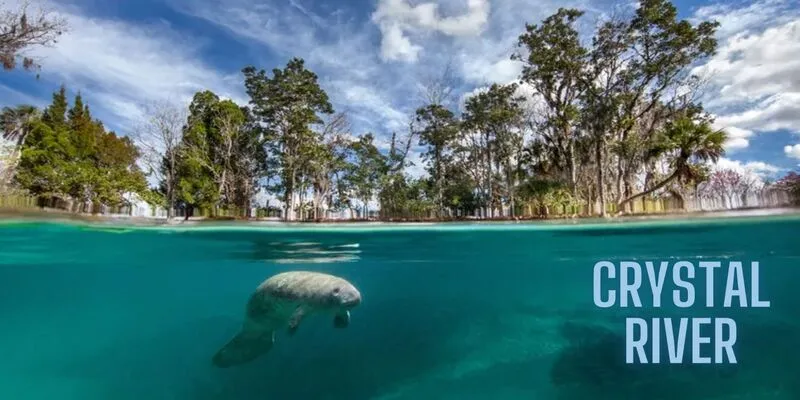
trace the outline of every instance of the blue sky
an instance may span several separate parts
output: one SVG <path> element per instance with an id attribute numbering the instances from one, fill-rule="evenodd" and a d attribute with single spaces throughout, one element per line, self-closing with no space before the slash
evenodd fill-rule
<path id="1" fill-rule="evenodd" d="M 46 106 L 52 93 L 63 82 L 72 92 L 80 90 L 97 117 L 120 134 L 131 134 L 140 118 L 142 107 L 152 101 L 187 102 L 195 91 L 208 89 L 243 104 L 247 101 L 240 70 L 248 64 L 269 70 L 284 66 L 291 56 L 302 57 L 319 76 L 337 111 L 347 111 L 357 134 L 372 131 L 385 140 L 394 131 L 404 132 L 410 112 L 419 105 L 419 83 L 440 74 L 449 62 L 457 79 L 454 101 L 492 82 L 507 83 L 515 79 L 521 67 L 508 58 L 526 22 L 537 23 L 561 6 L 573 6 L 588 11 L 583 25 L 588 33 L 594 20 L 617 7 L 629 7 L 634 3 L 602 0 L 441 0 L 268 1 L 248 0 L 69 0 L 38 2 L 68 18 L 71 29 L 54 48 L 36 49 L 31 54 L 42 57 L 43 69 L 39 81 L 30 73 L 15 71 L 0 74 L 0 106 L 28 103 Z M 775 175 L 797 167 L 800 162 L 800 7 L 796 0 L 704 2 L 676 0 L 682 17 L 696 19 L 714 18 L 721 22 L 719 54 L 696 70 L 710 78 L 704 103 L 731 136 L 723 166 L 749 169 L 762 175 Z M 420 162 L 413 172 L 421 173 Z"/>

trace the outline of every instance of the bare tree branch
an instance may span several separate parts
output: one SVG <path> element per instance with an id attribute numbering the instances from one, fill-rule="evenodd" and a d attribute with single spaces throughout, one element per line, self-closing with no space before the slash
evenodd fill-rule
<path id="1" fill-rule="evenodd" d="M 177 162 L 183 136 L 183 126 L 188 117 L 185 109 L 169 102 L 162 101 L 146 104 L 144 113 L 145 118 L 137 127 L 134 139 L 142 154 L 141 160 L 147 168 L 148 175 L 156 177 L 164 186 L 168 209 L 168 218 L 171 218 L 175 201 L 175 190 L 177 182 Z"/>
<path id="2" fill-rule="evenodd" d="M 33 57 L 25 56 L 25 51 L 31 47 L 40 46 L 49 47 L 56 43 L 58 38 L 67 28 L 67 23 L 64 18 L 52 15 L 50 11 L 41 8 L 33 12 L 29 10 L 31 0 L 25 0 L 19 8 L 15 10 L 6 9 L 5 3 L 0 3 L 0 8 L 4 8 L 0 12 L 0 62 L 5 70 L 13 70 L 17 65 L 18 60 L 21 59 L 24 70 L 40 69 L 40 66 Z"/>

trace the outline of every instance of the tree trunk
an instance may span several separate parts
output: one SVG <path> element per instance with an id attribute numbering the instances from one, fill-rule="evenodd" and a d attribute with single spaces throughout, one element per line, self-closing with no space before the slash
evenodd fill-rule
<path id="1" fill-rule="evenodd" d="M 577 172 L 575 156 L 574 145 L 574 141 L 569 138 L 568 155 L 569 168 L 570 176 L 570 180 L 573 198 L 577 200 L 578 196 L 577 191 Z"/>
<path id="2" fill-rule="evenodd" d="M 486 151 L 487 157 L 487 167 L 486 171 L 487 177 L 488 199 L 489 211 L 488 216 L 493 219 L 494 215 L 494 201 L 492 167 L 492 160 L 490 139 L 488 133 L 486 135 L 486 141 L 487 147 Z"/>
<path id="3" fill-rule="evenodd" d="M 631 178 L 630 174 L 626 172 L 626 173 L 623 180 L 624 184 L 624 196 L 627 197 L 631 196 L 633 192 L 633 186 L 631 182 Z M 626 211 L 630 212 L 631 210 L 632 204 L 628 203 L 626 206 Z"/>
<path id="4" fill-rule="evenodd" d="M 225 185 L 227 170 L 223 168 L 220 181 L 218 185 L 218 195 L 221 200 L 225 191 L 224 189 Z M 228 201 L 227 197 L 225 200 Z"/>
<path id="5" fill-rule="evenodd" d="M 665 186 L 677 177 L 680 169 L 676 169 L 671 175 L 658 184 L 651 188 L 635 195 L 629 197 L 625 199 L 618 203 L 618 209 L 622 209 L 622 206 L 634 200 L 652 193 Z"/>
<path id="6" fill-rule="evenodd" d="M 294 219 L 294 190 L 296 182 L 296 174 L 292 170 L 290 182 L 290 186 L 286 188 L 285 193 L 285 202 L 284 206 L 285 210 L 284 220 L 289 221 Z"/>
<path id="7" fill-rule="evenodd" d="M 507 185 L 509 193 L 509 204 L 510 202 L 509 215 L 511 218 L 515 217 L 514 185 L 513 178 L 513 173 L 511 167 L 511 163 L 508 159 L 506 163 L 507 175 Z"/>
<path id="8" fill-rule="evenodd" d="M 597 165 L 597 193 L 600 209 L 598 214 L 602 217 L 606 216 L 605 196 L 604 185 L 603 162 L 602 152 L 604 142 L 601 136 L 596 142 L 595 153 Z"/>

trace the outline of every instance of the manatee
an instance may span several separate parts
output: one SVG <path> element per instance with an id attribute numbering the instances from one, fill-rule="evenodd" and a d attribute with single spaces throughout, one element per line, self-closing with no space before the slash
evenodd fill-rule
<path id="1" fill-rule="evenodd" d="M 322 273 L 303 271 L 295 271 L 277 274 L 262 282 L 251 296 L 246 306 L 244 322 L 240 331 L 213 356 L 213 364 L 222 369 L 251 362 L 269 351 L 274 344 L 276 331 L 286 329 L 290 336 L 295 334 L 302 320 L 313 314 L 325 314 L 333 316 L 333 326 L 337 328 L 346 328 L 350 322 L 350 310 L 361 304 L 361 295 L 354 285 L 342 278 Z"/>

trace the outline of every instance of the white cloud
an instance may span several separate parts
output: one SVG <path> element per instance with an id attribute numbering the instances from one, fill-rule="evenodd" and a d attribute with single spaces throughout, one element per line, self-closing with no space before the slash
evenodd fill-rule
<path id="1" fill-rule="evenodd" d="M 709 78 L 709 86 L 703 104 L 717 115 L 717 125 L 726 129 L 731 137 L 726 147 L 733 150 L 746 148 L 749 144 L 748 138 L 756 132 L 769 132 L 783 130 L 800 132 L 800 74 L 796 74 L 800 67 L 800 9 L 795 1 L 785 0 L 762 0 L 740 8 L 727 4 L 718 4 L 700 8 L 695 14 L 696 19 L 715 19 L 721 23 L 718 33 L 719 45 L 717 54 L 693 72 Z"/>
<path id="2" fill-rule="evenodd" d="M 725 123 L 723 118 L 723 123 L 719 119 L 715 120 L 713 125 L 714 129 L 724 130 L 728 136 L 725 146 L 726 151 L 732 152 L 744 149 L 749 147 L 749 138 L 755 134 L 752 130 L 744 129 L 731 125 Z"/>
<path id="3" fill-rule="evenodd" d="M 797 16 L 796 4 L 795 0 L 761 0 L 742 7 L 738 7 L 730 3 L 722 2 L 702 7 L 697 10 L 692 18 L 694 23 L 713 19 L 719 22 L 718 35 L 721 39 L 726 39 L 732 36 L 753 30 L 759 30 L 768 25 L 778 25 L 791 20 Z"/>
<path id="4" fill-rule="evenodd" d="M 32 54 L 44 58 L 43 78 L 50 81 L 65 82 L 70 90 L 81 91 L 90 99 L 89 104 L 95 111 L 99 106 L 112 114 L 113 120 L 105 121 L 108 125 L 131 128 L 140 115 L 142 104 L 150 101 L 167 100 L 187 103 L 195 91 L 207 89 L 213 90 L 222 96 L 240 98 L 243 91 L 225 81 L 223 74 L 203 62 L 198 54 L 199 48 L 191 38 L 182 35 L 165 24 L 136 25 L 116 20 L 86 17 L 76 8 L 65 6 L 53 6 L 67 20 L 71 30 L 61 38 L 55 47 L 37 49 Z"/>
<path id="5" fill-rule="evenodd" d="M 717 163 L 712 165 L 712 170 L 726 169 L 730 169 L 743 174 L 753 174 L 763 179 L 764 178 L 772 176 L 782 171 L 782 169 L 776 166 L 759 161 L 743 162 L 736 160 L 732 160 L 724 157 L 719 159 Z"/>
<path id="6" fill-rule="evenodd" d="M 784 147 L 784 151 L 787 156 L 792 158 L 799 159 L 800 159 L 800 144 L 796 144 L 794 145 L 788 145 Z"/>
<path id="7" fill-rule="evenodd" d="M 409 151 L 409 154 L 407 156 L 407 160 L 414 164 L 406 169 L 406 171 L 411 177 L 416 178 L 422 178 L 428 176 L 425 165 L 425 162 L 422 158 L 422 154 L 417 151 Z"/>
<path id="8" fill-rule="evenodd" d="M 433 32 L 437 32 L 450 36 L 475 36 L 481 33 L 488 19 L 490 6 L 488 0 L 467 0 L 466 11 L 452 16 L 441 16 L 440 5 L 432 2 L 411 5 L 405 0 L 380 0 L 372 16 L 372 21 L 378 25 L 382 33 L 381 53 L 384 60 L 392 61 L 397 60 L 409 62 L 416 62 L 422 47 L 412 43 L 407 33 L 424 35 Z"/>
<path id="9" fill-rule="evenodd" d="M 382 27 L 383 35 L 381 54 L 384 60 L 415 62 L 417 61 L 422 47 L 411 43 L 408 37 L 404 35 L 402 30 L 398 24 L 388 24 Z"/>
<path id="10" fill-rule="evenodd" d="M 466 59 L 462 60 L 462 72 L 465 80 L 472 82 L 483 83 L 490 83 L 494 82 L 503 83 L 507 83 L 517 79 L 522 71 L 522 64 L 517 61 L 511 60 L 509 56 L 493 62 L 484 58 Z"/>
<path id="11" fill-rule="evenodd" d="M 221 1 L 213 0 L 194 1 L 171 0 L 173 7 L 180 12 L 209 21 L 249 41 L 255 53 L 267 53 L 278 58 L 253 59 L 248 62 L 266 70 L 283 67 L 290 57 L 301 57 L 306 61 L 307 67 L 319 76 L 320 84 L 327 92 L 336 110 L 348 113 L 358 134 L 370 131 L 380 134 L 387 134 L 404 126 L 408 110 L 403 108 L 404 101 L 412 96 L 415 88 L 417 69 L 410 71 L 382 64 L 368 26 L 353 22 L 343 10 L 337 10 L 326 15 L 316 14 L 300 0 L 294 0 L 291 5 L 271 4 L 257 4 L 244 0 Z M 265 60 L 269 60 L 270 64 L 264 65 Z"/>

